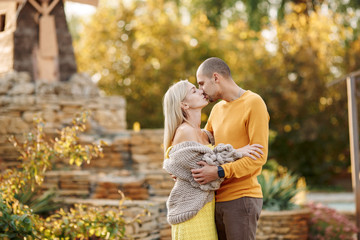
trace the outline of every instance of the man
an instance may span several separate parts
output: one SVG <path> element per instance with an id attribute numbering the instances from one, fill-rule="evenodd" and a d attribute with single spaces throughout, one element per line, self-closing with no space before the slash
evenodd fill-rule
<path id="1" fill-rule="evenodd" d="M 212 57 L 206 60 L 200 65 L 197 71 L 197 82 L 210 102 L 220 99 L 224 100 L 218 103 L 214 106 L 210 115 L 205 129 L 213 133 L 216 145 L 220 143 L 231 144 L 234 148 L 238 148 L 253 144 L 259 144 L 263 146 L 263 153 L 258 159 L 254 160 L 249 157 L 242 158 L 232 163 L 228 163 L 219 167 L 207 165 L 204 161 L 198 164 L 204 167 L 198 169 L 192 169 L 193 178 L 200 184 L 205 184 L 218 178 L 225 178 L 224 182 L 216 193 L 216 204 L 215 217 L 219 240 L 246 240 L 255 239 L 257 224 L 262 207 L 262 194 L 261 187 L 257 180 L 257 176 L 261 173 L 262 167 L 266 162 L 268 149 L 269 117 L 265 103 L 260 96 L 248 90 L 247 91 L 239 87 L 233 80 L 228 66 L 222 59 Z"/>

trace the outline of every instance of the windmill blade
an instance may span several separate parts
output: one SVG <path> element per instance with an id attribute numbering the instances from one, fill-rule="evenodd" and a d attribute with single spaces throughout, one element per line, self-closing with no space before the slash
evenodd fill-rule
<path id="1" fill-rule="evenodd" d="M 68 0 L 68 1 L 80 3 L 85 4 L 92 5 L 96 7 L 98 6 L 98 0 Z"/>
<path id="2" fill-rule="evenodd" d="M 15 2 L 22 3 L 27 1 L 25 0 L 0 0 L 0 2 Z"/>
<path id="3" fill-rule="evenodd" d="M 55 20 L 54 16 L 45 15 L 40 17 L 39 28 L 39 45 L 40 53 L 42 57 L 56 57 L 58 54 L 58 47 L 56 35 L 56 31 Z"/>
<path id="4" fill-rule="evenodd" d="M 57 81 L 59 76 L 58 73 L 58 66 L 56 63 L 58 56 L 58 45 L 56 35 L 56 31 L 55 20 L 54 16 L 49 15 L 45 15 L 40 17 L 39 26 L 39 45 L 37 53 L 38 67 L 38 75 L 39 79 L 45 79 L 50 82 Z"/>
<path id="5" fill-rule="evenodd" d="M 85 4 L 91 5 L 96 7 L 98 6 L 98 2 L 100 1 L 96 0 L 66 0 L 68 1 L 80 3 Z M 28 1 L 26 0 L 0 0 L 0 2 L 17 2 L 22 3 Z"/>

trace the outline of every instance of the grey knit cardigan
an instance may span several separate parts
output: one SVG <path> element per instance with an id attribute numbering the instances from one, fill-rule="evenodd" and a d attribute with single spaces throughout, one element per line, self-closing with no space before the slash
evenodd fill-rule
<path id="1" fill-rule="evenodd" d="M 195 181 L 192 176 L 191 169 L 201 168 L 196 163 L 200 161 L 204 161 L 210 165 L 220 165 L 225 163 L 234 161 L 242 157 L 242 154 L 238 153 L 230 144 L 220 144 L 213 149 L 194 141 L 186 141 L 173 146 L 169 153 L 169 158 L 164 160 L 163 167 L 166 171 L 176 176 L 177 179 L 167 201 L 167 219 L 170 224 L 178 224 L 194 217 L 203 206 L 214 198 L 214 190 L 218 189 L 223 179 L 217 179 L 207 184 L 201 185 Z"/>

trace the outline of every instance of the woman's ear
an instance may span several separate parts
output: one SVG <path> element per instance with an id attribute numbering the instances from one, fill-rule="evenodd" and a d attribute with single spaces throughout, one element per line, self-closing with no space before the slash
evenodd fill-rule
<path id="1" fill-rule="evenodd" d="M 183 102 L 181 102 L 181 110 L 184 118 L 187 119 L 188 117 L 188 113 L 187 115 L 186 109 L 190 108 L 189 107 L 189 105 Z"/>
<path id="2" fill-rule="evenodd" d="M 187 103 L 181 102 L 181 108 L 184 110 L 189 109 L 189 105 Z"/>

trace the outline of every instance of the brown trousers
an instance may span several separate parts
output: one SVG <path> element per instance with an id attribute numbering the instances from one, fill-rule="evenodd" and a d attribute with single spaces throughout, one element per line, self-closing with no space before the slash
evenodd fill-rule
<path id="1" fill-rule="evenodd" d="M 216 224 L 218 235 L 218 240 L 255 240 L 256 234 L 257 222 L 259 218 L 261 211 L 263 203 L 263 198 L 242 197 L 231 201 L 221 202 L 216 202 L 215 211 L 215 216 Z"/>

